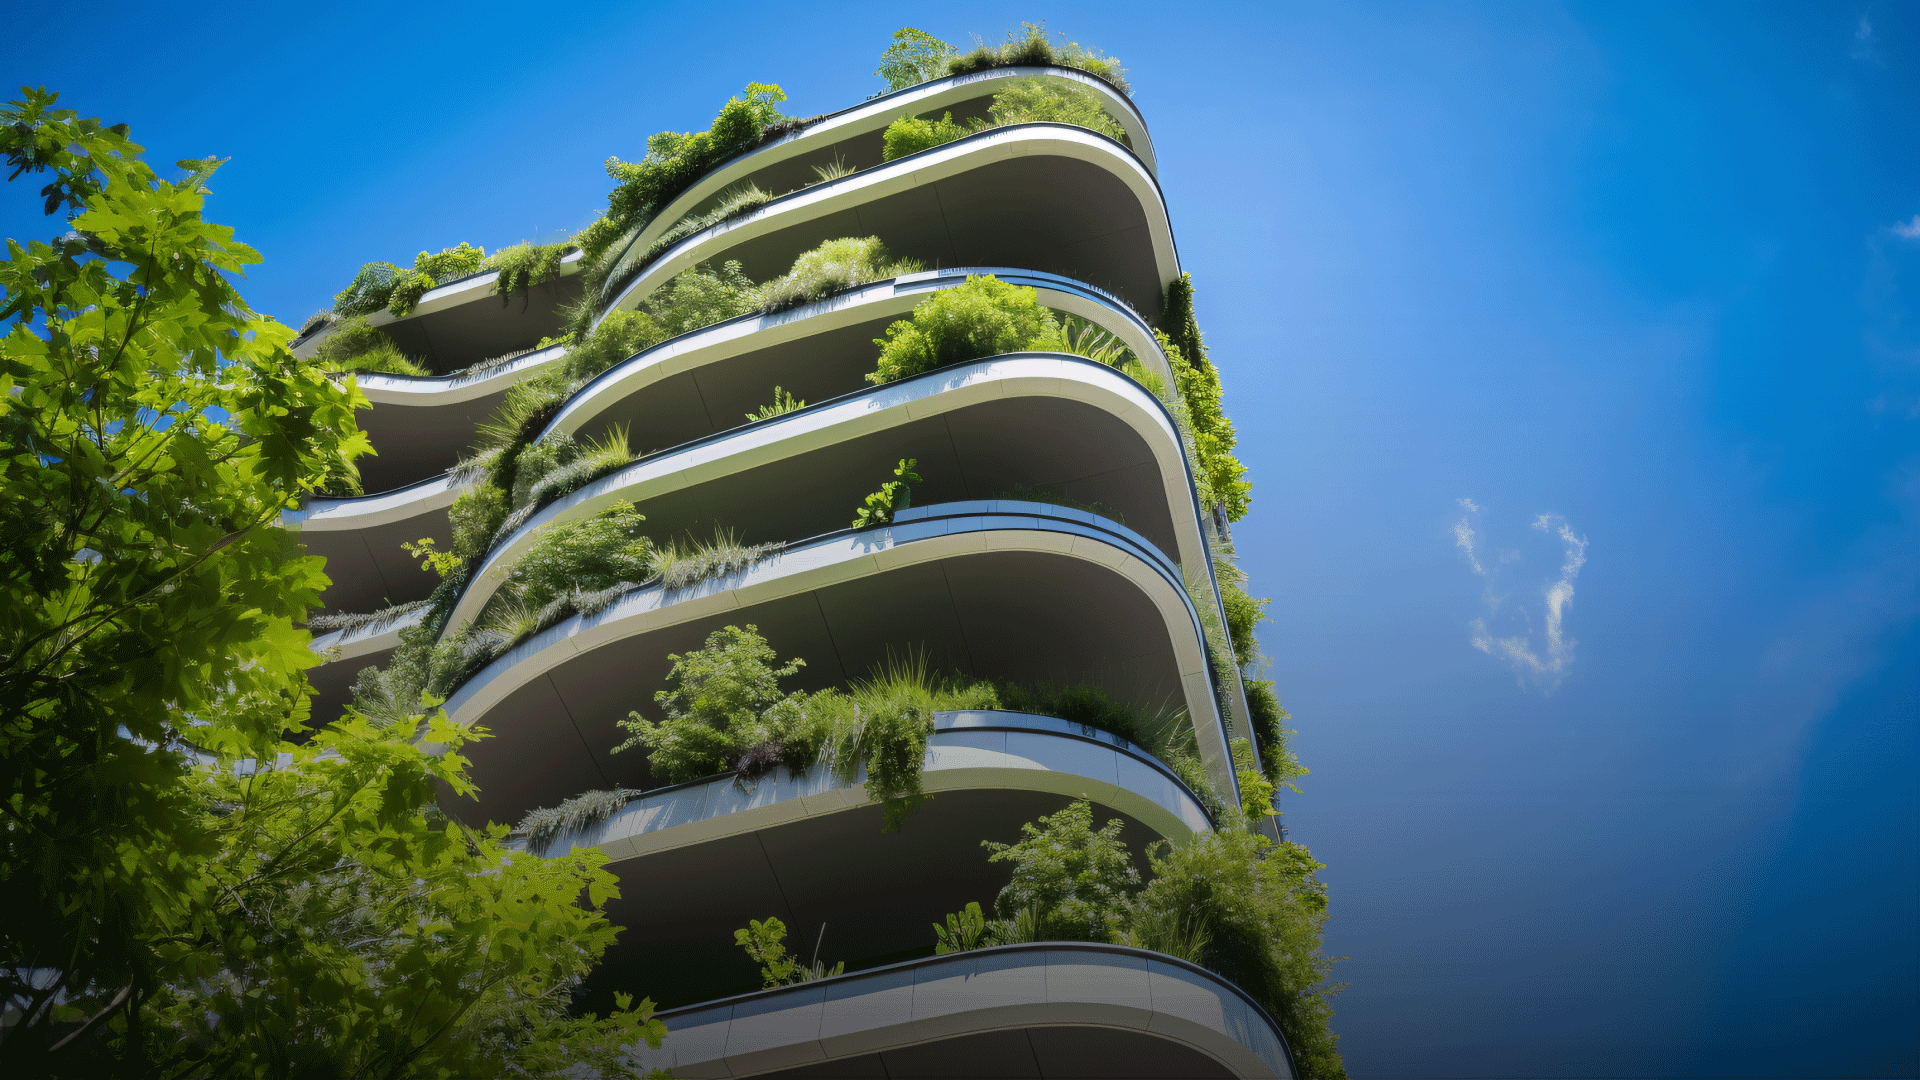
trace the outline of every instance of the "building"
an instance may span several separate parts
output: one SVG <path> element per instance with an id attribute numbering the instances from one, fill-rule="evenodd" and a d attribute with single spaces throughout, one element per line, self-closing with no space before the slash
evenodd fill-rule
<path id="1" fill-rule="evenodd" d="M 468 749 L 481 796 L 446 807 L 466 819 L 511 822 L 590 790 L 614 792 L 547 842 L 604 849 L 623 883 L 609 916 L 628 930 L 595 977 L 594 991 L 631 990 L 662 1002 L 671 1036 L 649 1061 L 683 1076 L 1293 1076 L 1277 1023 L 1232 982 L 1194 964 L 1120 945 L 1035 942 L 935 955 L 930 925 L 974 900 L 989 906 L 1008 876 L 980 847 L 1080 797 L 1123 822 L 1130 846 L 1186 841 L 1217 826 L 1203 787 L 1239 804 L 1234 738 L 1253 739 L 1244 691 L 1226 639 L 1213 547 L 1225 541 L 1226 516 L 1201 500 L 1177 411 L 1161 398 L 1177 380 L 1154 333 L 1181 271 L 1145 119 L 1114 85 L 1069 66 L 1012 66 L 935 79 L 808 121 L 713 166 L 626 237 L 603 284 L 572 254 L 540 282 L 502 296 L 490 271 L 436 284 L 402 317 L 378 310 L 367 321 L 440 376 L 360 374 L 377 456 L 362 468 L 367 495 L 315 501 L 287 518 L 310 551 L 328 557 L 331 611 L 370 613 L 319 639 L 316 716 L 338 711 L 363 669 L 391 662 L 409 629 L 445 640 L 486 617 L 514 567 L 556 529 L 631 502 L 657 541 L 729 531 L 742 554 L 694 580 L 625 582 L 477 653 L 446 696 L 448 715 L 494 735 Z M 841 687 L 908 653 L 966 677 L 1091 686 L 1138 709 L 1179 712 L 1200 773 L 1184 772 L 1123 737 L 1054 716 L 1002 710 L 940 711 L 920 768 L 928 799 L 897 831 L 882 831 L 882 807 L 827 766 L 665 784 L 640 753 L 613 754 L 629 712 L 649 713 L 670 663 L 723 626 L 756 626 L 780 656 L 805 658 L 792 687 Z M 423 538 L 458 547 L 449 509 L 482 479 L 455 464 L 515 390 L 567 370 L 569 346 L 538 347 L 585 296 L 601 319 L 651 303 L 681 274 L 732 263 L 754 283 L 778 279 L 823 241 L 870 236 L 929 269 L 860 282 L 776 311 L 751 311 L 659 341 L 575 382 L 529 421 L 533 440 L 603 447 L 617 430 L 635 454 L 556 496 L 531 495 L 447 585 L 402 546 Z M 1132 374 L 1084 355 L 1030 349 L 980 357 L 874 386 L 875 341 L 927 299 L 985 275 L 1033 290 L 1040 304 L 1131 354 Z M 1034 78 L 1094 97 L 1123 137 L 1052 121 L 994 126 L 888 161 L 883 134 L 902 115 L 983 119 L 1006 86 Z M 772 913 L 793 929 L 795 951 L 849 964 L 851 974 L 763 990 L 733 931 Z M 850 529 L 847 518 L 907 458 L 924 479 L 884 525 Z M 811 405 L 748 422 L 776 386 Z M 318 326 L 295 349 L 311 356 L 336 332 Z M 771 195 L 734 210 L 743 190 Z"/>

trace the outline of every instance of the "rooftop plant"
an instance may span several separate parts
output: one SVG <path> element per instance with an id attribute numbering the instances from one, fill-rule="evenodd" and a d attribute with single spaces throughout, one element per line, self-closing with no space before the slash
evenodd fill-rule
<path id="1" fill-rule="evenodd" d="M 720 163 L 760 143 L 769 128 L 791 119 L 777 109 L 787 96 L 778 85 L 749 83 L 742 95 L 730 98 L 707 131 L 690 133 L 660 132 L 649 138 L 646 156 L 635 163 L 609 157 L 605 168 L 617 185 L 609 197 L 608 211 L 576 238 L 588 264 L 588 293 L 596 293 L 613 268 L 602 260 L 702 175 Z"/>
<path id="2" fill-rule="evenodd" d="M 1039 304 L 1035 288 L 1001 282 L 992 275 L 970 276 L 964 285 L 935 293 L 916 304 L 909 319 L 894 321 L 874 344 L 882 347 L 875 371 L 866 378 L 876 384 L 886 384 L 950 364 L 1027 349 L 1046 349 L 1060 339 L 1060 324 L 1050 311 Z"/>
<path id="3" fill-rule="evenodd" d="M 993 47 L 977 40 L 976 49 L 964 54 L 947 42 L 910 27 L 895 32 L 892 45 L 882 54 L 880 66 L 874 73 L 886 80 L 888 91 L 898 90 L 938 78 L 1015 65 L 1060 66 L 1077 68 L 1108 81 L 1124 93 L 1131 93 L 1124 70 L 1115 59 L 1067 40 L 1055 40 L 1065 35 L 1050 35 L 1041 24 L 1025 23 L 1020 31 L 1010 31 L 1006 43 Z"/>

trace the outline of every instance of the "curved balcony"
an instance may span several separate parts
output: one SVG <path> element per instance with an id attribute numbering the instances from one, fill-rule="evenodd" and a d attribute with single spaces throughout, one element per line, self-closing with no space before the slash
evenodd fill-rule
<path id="1" fill-rule="evenodd" d="M 873 340 L 930 294 L 962 285 L 970 275 L 991 275 L 1005 282 L 1034 288 L 1042 306 L 1085 319 L 1110 333 L 1170 386 L 1173 379 L 1147 322 L 1117 299 L 1082 283 L 1054 275 L 1005 267 L 958 267 L 878 281 L 791 311 L 747 316 L 690 333 L 648 349 L 598 376 L 573 396 L 547 429 L 577 437 L 596 435 L 619 423 L 659 444 L 676 445 L 739 426 L 739 418 L 764 403 L 776 384 L 805 400 L 820 401 L 863 387 L 876 351 Z"/>
<path id="2" fill-rule="evenodd" d="M 453 467 L 473 442 L 478 426 L 494 414 L 509 388 L 549 369 L 567 355 L 564 347 L 552 346 L 457 376 L 419 377 L 378 373 L 354 373 L 356 383 L 372 407 L 358 414 L 361 430 L 368 435 L 377 453 L 358 462 L 364 488 L 372 492 L 382 492 L 412 484 Z"/>
<path id="3" fill-rule="evenodd" d="M 1116 946 L 1054 942 L 1004 946 L 932 957 L 665 1012 L 668 1034 L 659 1050 L 635 1050 L 641 1069 L 661 1068 L 688 1079 L 756 1076 L 776 1080 L 829 1077 L 954 1078 L 1050 1077 L 1189 1078 L 1295 1077 L 1279 1025 L 1253 999 L 1211 971 L 1163 955 Z"/>
<path id="4" fill-rule="evenodd" d="M 484 724 L 496 735 L 466 750 L 482 794 L 469 806 L 475 819 L 510 820 L 583 790 L 618 786 L 647 788 L 650 778 L 641 755 L 611 755 L 619 720 L 635 709 L 652 712 L 651 689 L 665 684 L 669 654 L 695 649 L 719 626 L 755 624 L 783 656 L 803 656 L 809 665 L 793 680 L 804 688 L 845 685 L 906 648 L 922 650 L 931 669 L 1025 681 L 1084 682 L 1148 709 L 1182 705 L 1193 722 L 1196 747 L 1219 791 L 1237 791 L 1199 621 L 1176 567 L 1124 528 L 1078 511 L 1048 506 L 1035 513 L 997 513 L 965 504 L 916 508 L 890 527 L 836 534 L 795 546 L 748 569 L 672 592 L 657 585 L 628 594 L 594 616 L 576 616 L 533 636 L 495 660 L 454 693 L 445 708 L 458 725 Z"/>
<path id="5" fill-rule="evenodd" d="M 994 69 L 935 80 L 889 93 L 821 118 L 801 130 L 724 163 L 701 178 L 657 213 L 626 247 L 643 251 L 680 220 L 707 209 L 735 186 L 750 183 L 772 193 L 786 193 L 818 181 L 813 166 L 839 162 L 862 170 L 882 163 L 883 130 L 902 115 L 952 112 L 960 123 L 987 116 L 992 96 L 1015 80 L 1038 77 L 1062 81 L 1092 92 L 1125 133 L 1133 151 L 1150 173 L 1157 173 L 1154 152 L 1145 121 L 1130 99 L 1103 80 L 1076 69 L 1050 66 L 1023 66 Z"/>
<path id="6" fill-rule="evenodd" d="M 553 840 L 547 853 L 593 847 L 605 852 L 622 883 L 622 897 L 610 902 L 608 917 L 626 928 L 597 984 L 642 988 L 657 999 L 668 986 L 674 1001 L 698 1001 L 754 986 L 758 976 L 734 943 L 733 930 L 773 913 L 797 929 L 829 924 L 824 943 L 834 960 L 867 965 L 930 948 L 929 925 L 971 900 L 991 900 L 1009 879 L 1006 866 L 989 862 L 980 840 L 1017 841 L 1022 824 L 1080 797 L 1095 801 L 1100 822 L 1119 817 L 1125 840 L 1135 851 L 1161 839 L 1182 843 L 1213 828 L 1197 798 L 1165 765 L 1122 739 L 1050 717 L 999 711 L 940 712 L 923 761 L 924 789 L 931 795 L 896 833 L 882 833 L 880 808 L 866 799 L 863 774 L 853 786 L 838 783 L 824 765 L 795 778 L 781 769 L 748 786 L 724 776 L 647 792 L 601 824 Z"/>
<path id="7" fill-rule="evenodd" d="M 738 218 L 716 224 L 667 249 L 622 287 L 612 307 L 632 307 L 677 274 L 701 262 L 738 260 L 749 277 L 762 281 L 785 272 L 797 255 L 835 237 L 877 235 L 896 256 L 917 258 L 932 266 L 985 265 L 1022 266 L 1091 283 L 1111 292 L 1150 320 L 1159 317 L 1165 284 L 1179 275 L 1177 251 L 1158 183 L 1140 160 L 1117 141 L 1076 126 L 1042 123 L 991 129 L 848 176 L 790 193 Z"/>
<path id="8" fill-rule="evenodd" d="M 1005 267 L 960 267 L 874 282 L 812 304 L 770 315 L 747 315 L 685 334 L 636 354 L 579 390 L 547 430 L 593 438 L 616 422 L 645 437 L 652 446 L 676 446 L 738 425 L 739 417 L 760 407 L 776 384 L 805 400 L 823 400 L 863 386 L 875 352 L 872 341 L 928 294 L 962 285 L 968 276 L 991 274 L 1004 281 L 1034 288 L 1043 306 L 1085 319 L 1110 333 L 1170 386 L 1173 378 L 1146 322 L 1118 300 L 1090 286 L 1058 276 Z M 374 407 L 362 413 L 362 426 L 380 453 L 361 461 L 362 481 L 371 492 L 415 483 L 454 464 L 511 385 L 542 372 L 566 355 L 556 346 L 468 375 L 433 378 L 360 374 L 357 382 Z"/>
<path id="9" fill-rule="evenodd" d="M 492 291 L 499 272 L 490 270 L 442 284 L 424 294 L 410 314 L 398 317 L 383 309 L 366 316 L 369 323 L 383 329 L 405 354 L 416 358 L 434 370 L 451 372 L 491 358 L 534 347 L 544 337 L 554 336 L 563 325 L 559 309 L 581 297 L 580 252 L 563 257 L 559 278 L 504 297 Z M 292 352 L 303 360 L 311 357 L 329 331 L 322 329 L 294 341 Z"/>
<path id="10" fill-rule="evenodd" d="M 450 537 L 446 512 L 464 487 L 453 477 L 444 473 L 405 487 L 376 495 L 341 499 L 315 499 L 299 510 L 282 511 L 280 526 L 296 531 L 307 553 L 327 558 L 326 570 L 331 581 L 324 597 L 331 611 L 370 611 L 390 603 L 402 603 L 427 597 L 439 581 L 405 553 L 400 544 L 430 536 L 444 548 Z"/>
<path id="11" fill-rule="evenodd" d="M 926 481 L 915 494 L 924 502 L 990 498 L 1025 484 L 1063 489 L 1069 497 L 1111 507 L 1124 515 L 1132 530 L 1183 567 L 1208 566 L 1204 532 L 1180 438 L 1161 404 L 1131 379 L 1101 364 L 1057 354 L 1012 354 L 946 368 L 734 430 L 643 459 L 544 507 L 490 552 L 452 612 L 452 626 L 475 619 L 513 565 L 550 526 L 591 516 L 622 499 L 638 505 L 659 538 L 704 533 L 718 523 L 753 543 L 819 534 L 840 527 L 898 458 L 915 457 Z"/>

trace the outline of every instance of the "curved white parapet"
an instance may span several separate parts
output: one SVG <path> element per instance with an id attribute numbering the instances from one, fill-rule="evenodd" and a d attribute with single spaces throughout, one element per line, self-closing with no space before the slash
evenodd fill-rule
<path id="1" fill-rule="evenodd" d="M 1182 842 L 1213 827 L 1197 797 L 1165 766 L 1125 740 L 1055 718 L 1012 712 L 971 710 L 939 713 L 923 761 L 923 788 L 928 794 L 967 790 L 1020 790 L 1087 798 L 1134 818 L 1162 837 Z M 841 782 L 821 763 L 798 777 L 780 769 L 749 785 L 726 776 L 665 788 L 634 799 L 603 822 L 557 836 L 544 849 L 549 858 L 577 848 L 599 849 L 615 862 L 752 832 L 797 819 L 867 807 L 865 768 L 851 784 Z"/>
<path id="2" fill-rule="evenodd" d="M 445 705 L 449 718 L 463 727 L 480 722 L 513 692 L 600 646 L 889 571 L 992 552 L 1046 553 L 1106 569 L 1136 589 L 1161 620 L 1200 756 L 1218 790 L 1239 795 L 1225 727 L 1215 696 L 1202 626 L 1178 572 L 1155 550 L 1138 546 L 1115 527 L 1089 515 L 1090 523 L 1062 518 L 997 513 L 938 517 L 929 515 L 866 531 L 839 534 L 788 549 L 749 568 L 670 592 L 659 584 L 627 594 L 597 614 L 571 618 L 524 641 L 489 664 L 455 692 Z"/>
<path id="3" fill-rule="evenodd" d="M 930 293 L 961 286 L 968 277 L 991 275 L 1004 282 L 1035 288 L 1041 305 L 1082 318 L 1111 333 L 1170 387 L 1174 379 L 1150 327 L 1128 305 L 1097 288 L 1057 275 L 1004 267 L 956 267 L 879 281 L 797 308 L 772 314 L 743 317 L 685 334 L 641 352 L 598 376 L 572 396 L 546 430 L 575 434 L 616 404 L 665 379 L 747 353 L 843 327 L 890 317 L 904 317 Z"/>
<path id="4" fill-rule="evenodd" d="M 373 406 L 393 406 L 425 408 L 462 404 L 494 394 L 543 372 L 567 355 L 564 345 L 537 350 L 476 370 L 448 376 L 422 377 L 363 372 L 345 373 L 355 378 L 359 388 Z"/>
<path id="5" fill-rule="evenodd" d="M 1179 276 L 1179 264 L 1171 227 L 1156 180 L 1139 159 L 1114 140 L 1082 128 L 1062 124 L 1042 123 L 991 129 L 860 172 L 785 195 L 741 217 L 716 224 L 670 247 L 628 283 L 607 309 L 632 308 L 674 276 L 700 263 L 724 257 L 728 250 L 745 241 L 812 222 L 893 195 L 953 177 L 988 164 L 1013 158 L 1049 156 L 1085 162 L 1110 174 L 1122 183 L 1142 207 L 1161 286 Z"/>
<path id="6" fill-rule="evenodd" d="M 1206 1076 L 1288 1078 L 1296 1075 L 1278 1023 L 1244 992 L 1211 971 L 1164 955 L 1120 946 L 1042 941 L 952 953 L 660 1013 L 668 1032 L 659 1050 L 638 1046 L 632 1051 L 641 1070 L 664 1069 L 687 1079 L 784 1075 L 814 1065 L 808 1076 L 828 1076 L 835 1067 L 849 1075 L 1088 1076 L 1125 1077 Z M 930 1074 L 917 1069 L 936 1060 L 960 1071 Z M 992 1039 L 996 1033 L 1025 1033 L 1026 1038 Z"/>
<path id="7" fill-rule="evenodd" d="M 400 489 L 363 497 L 314 499 L 298 510 L 282 511 L 280 526 L 305 533 L 320 532 L 347 532 L 405 521 L 446 510 L 474 481 L 463 481 L 453 475 L 443 474 Z"/>
<path id="8" fill-rule="evenodd" d="M 1130 378 L 1096 363 L 1055 354 L 1011 354 L 943 369 L 753 425 L 638 461 L 544 507 L 488 554 L 453 610 L 448 625 L 452 629 L 476 618 L 504 579 L 504 573 L 552 525 L 588 518 L 622 500 L 635 503 L 864 435 L 996 399 L 1023 396 L 1067 398 L 1093 405 L 1122 421 L 1139 435 L 1154 455 L 1178 539 L 1178 551 L 1170 553 L 1184 567 L 1209 566 L 1204 530 L 1180 438 L 1159 401 Z"/>
<path id="9" fill-rule="evenodd" d="M 636 248 L 643 251 L 698 206 L 723 191 L 772 166 L 806 156 L 836 143 L 880 132 L 898 118 L 947 109 L 956 104 L 995 92 L 1007 83 L 1024 78 L 1048 78 L 1070 83 L 1093 93 L 1107 113 L 1118 122 L 1145 168 L 1157 176 L 1156 158 L 1144 119 L 1131 101 L 1105 81 L 1073 68 L 1046 66 L 1023 66 L 992 69 L 930 81 L 876 98 L 828 116 L 774 142 L 730 160 L 704 175 L 652 218 L 619 255 Z"/>
<path id="10" fill-rule="evenodd" d="M 426 292 L 407 316 L 397 316 L 383 308 L 366 316 L 369 325 L 382 326 L 439 312 L 495 296 L 493 287 L 499 276 L 498 270 L 489 270 L 448 282 Z M 330 328 L 296 341 L 291 347 L 292 354 L 301 359 L 311 359 L 318 346 L 332 333 Z M 579 273 L 583 252 L 573 251 L 562 258 L 558 272 L 564 277 Z"/>

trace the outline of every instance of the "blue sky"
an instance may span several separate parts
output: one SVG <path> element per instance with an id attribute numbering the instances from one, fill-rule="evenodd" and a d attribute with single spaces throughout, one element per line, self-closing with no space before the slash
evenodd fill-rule
<path id="1" fill-rule="evenodd" d="M 530 17 L 526 6 L 142 9 L 5 4 L 10 25 L 42 28 L 0 44 L 9 83 L 47 83 L 83 112 L 130 123 L 155 160 L 228 155 L 209 212 L 267 255 L 244 289 L 256 306 L 297 324 L 370 259 L 406 261 L 420 248 L 558 239 L 604 206 L 606 156 L 638 157 L 650 131 L 699 127 L 749 79 L 781 82 L 801 116 L 858 102 L 890 31 L 908 23 L 960 42 L 1035 18 L 1123 58 L 1153 132 L 1177 236 L 1256 488 L 1238 545 L 1274 616 L 1261 635 L 1312 774 L 1286 803 L 1291 832 L 1329 866 L 1331 952 L 1348 957 L 1336 1025 L 1356 1077 L 1910 1076 L 1920 1072 L 1920 787 L 1915 780 L 1920 613 L 1920 9 L 1901 5 L 980 5 L 613 7 Z M 45 236 L 28 192 L 12 190 L 0 213 L 6 236 Z"/>

